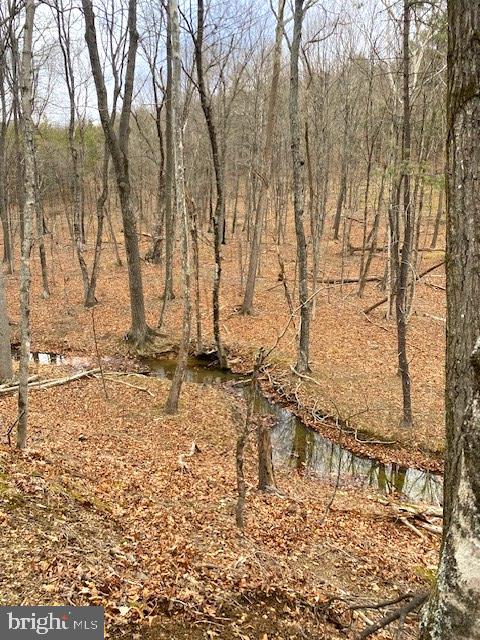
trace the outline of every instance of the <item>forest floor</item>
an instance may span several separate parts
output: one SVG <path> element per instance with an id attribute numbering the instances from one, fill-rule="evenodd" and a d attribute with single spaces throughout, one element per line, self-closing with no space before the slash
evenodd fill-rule
<path id="1" fill-rule="evenodd" d="M 265 495 L 257 492 L 254 443 L 247 450 L 248 495 L 245 508 L 246 528 L 241 534 L 235 524 L 236 483 L 234 450 L 238 426 L 235 396 L 214 385 L 185 384 L 179 414 L 169 417 L 162 412 L 170 382 L 159 379 L 122 376 L 106 382 L 108 395 L 105 399 L 101 379 L 85 379 L 47 390 L 31 392 L 28 453 L 21 454 L 6 445 L 0 446 L 0 527 L 2 538 L 0 557 L 0 603 L 71 604 L 99 604 L 105 606 L 109 635 L 127 638 L 214 638 L 267 639 L 351 637 L 380 614 L 366 610 L 348 612 L 349 603 L 364 604 L 427 588 L 436 564 L 438 536 L 423 530 L 420 535 L 407 526 L 390 502 L 385 504 L 374 491 L 331 486 L 286 469 L 276 472 L 281 495 Z M 1 398 L 3 425 L 12 424 L 16 411 L 16 396 Z M 38 367 L 42 378 L 62 375 L 62 367 Z M 200 452 L 184 459 L 189 469 L 183 469 L 178 456 L 189 452 L 194 441 Z M 407 637 L 414 637 L 414 622 L 407 620 Z M 388 630 L 382 637 L 393 637 Z"/>
<path id="2" fill-rule="evenodd" d="M 311 373 L 308 379 L 299 379 L 292 371 L 296 353 L 296 327 L 291 323 L 270 358 L 269 379 L 263 382 L 273 388 L 278 382 L 303 419 L 332 439 L 339 439 L 355 453 L 366 454 L 379 460 L 438 471 L 442 468 L 444 428 L 445 274 L 442 266 L 416 284 L 413 310 L 408 327 L 408 353 L 412 383 L 414 425 L 412 429 L 401 429 L 402 397 L 398 366 L 395 318 L 385 319 L 385 304 L 367 316 L 362 311 L 385 296 L 377 283 L 368 283 L 362 298 L 357 295 L 358 284 L 319 284 L 311 325 Z M 254 313 L 246 317 L 238 313 L 246 270 L 246 249 L 232 241 L 224 249 L 221 301 L 221 325 L 223 340 L 230 352 L 232 367 L 250 369 L 258 348 L 272 346 L 289 321 L 290 315 L 282 282 L 278 282 L 279 270 L 276 245 L 264 245 L 260 274 L 257 282 Z M 71 247 L 57 243 L 51 247 L 51 297 L 43 301 L 38 261 L 33 261 L 32 330 L 32 350 L 91 356 L 95 352 L 91 312 L 83 307 L 81 278 Z M 114 357 L 128 355 L 128 346 L 122 338 L 129 330 L 130 314 L 126 267 L 115 266 L 111 244 L 106 244 L 97 291 L 98 304 L 95 308 L 95 323 L 100 355 Z M 200 299 L 203 345 L 212 346 L 211 286 L 213 271 L 211 239 L 206 236 L 200 244 Z M 324 245 L 319 272 L 321 279 L 358 278 L 359 254 L 342 259 L 339 242 L 330 241 Z M 175 299 L 168 302 L 162 329 L 167 337 L 157 340 L 151 349 L 161 352 L 177 346 L 181 330 L 182 304 L 178 255 L 175 270 Z M 150 326 L 156 327 L 162 306 L 163 268 L 144 262 L 143 269 L 146 308 Z M 295 302 L 295 246 L 293 241 L 282 248 L 288 290 Z M 8 299 L 14 334 L 17 338 L 18 300 L 16 276 L 8 277 Z M 442 261 L 445 253 L 438 251 L 421 251 L 418 273 Z M 383 276 L 384 257 L 373 259 L 370 276 Z M 333 416 L 331 423 L 320 423 L 311 418 L 314 410 Z M 337 419 L 351 429 L 339 431 Z M 143 254 L 147 251 L 149 241 L 142 239 Z M 391 444 L 366 444 L 367 439 Z M 193 322 L 192 340 L 196 334 Z M 91 249 L 85 256 L 91 258 Z"/>
<path id="3" fill-rule="evenodd" d="M 367 603 L 427 588 L 437 562 L 438 535 L 409 528 L 390 502 L 385 505 L 376 493 L 353 487 L 334 487 L 289 470 L 278 469 L 277 480 L 282 495 L 263 495 L 256 490 L 254 443 L 247 452 L 248 491 L 244 534 L 235 527 L 235 453 L 237 400 L 220 387 L 184 384 L 179 415 L 167 417 L 162 411 L 170 383 L 162 379 L 130 377 L 107 382 L 107 399 L 100 379 L 86 379 L 31 394 L 28 452 L 21 455 L 4 443 L 0 449 L 0 599 L 1 603 L 70 604 L 104 604 L 109 635 L 127 638 L 239 638 L 244 640 L 351 637 L 382 614 L 368 610 L 348 611 L 349 603 Z M 289 369 L 295 361 L 295 329 L 290 327 L 272 355 L 266 386 L 281 388 L 308 422 L 315 407 L 354 427 L 353 437 L 332 425 L 316 425 L 353 450 L 398 463 L 438 470 L 443 441 L 444 274 L 438 269 L 417 287 L 409 331 L 415 425 L 409 433 L 401 429 L 401 387 L 396 372 L 396 324 L 379 309 L 367 319 L 360 311 L 384 295 L 371 283 L 360 300 L 353 285 L 319 285 L 311 340 L 312 380 L 299 380 Z M 69 354 L 71 366 L 96 360 L 91 311 L 83 309 L 81 282 L 72 249 L 56 243 L 50 250 L 51 297 L 43 301 L 38 266 L 34 261 L 32 300 L 32 350 Z M 253 316 L 243 317 L 237 311 L 242 283 L 239 246 L 225 247 L 222 299 L 222 331 L 234 368 L 249 369 L 256 349 L 272 345 L 290 318 L 282 283 L 278 282 L 277 248 L 265 247 Z M 109 368 L 120 369 L 129 353 L 123 337 L 130 325 L 126 268 L 116 266 L 106 244 L 94 313 L 99 352 Z M 202 242 L 201 309 L 204 344 L 211 344 L 211 245 Z M 175 300 L 168 302 L 162 338 L 153 347 L 160 352 L 175 348 L 181 328 L 182 299 L 177 281 Z M 156 325 L 161 305 L 162 267 L 143 264 L 146 307 L 151 327 Z M 341 270 L 340 246 L 332 242 L 324 249 L 322 278 L 337 278 Z M 7 277 L 9 309 L 15 336 L 18 311 L 16 276 Z M 16 417 L 15 396 L 0 397 L 1 417 L 6 430 Z M 294 280 L 294 244 L 283 252 L 289 288 Z M 442 252 L 423 252 L 421 270 L 442 259 Z M 194 441 L 201 451 L 187 459 L 188 471 L 182 472 L 179 456 L 189 451 Z M 344 277 L 356 277 L 359 259 L 352 257 L 345 262 Z M 42 377 L 59 377 L 63 367 L 35 366 Z M 366 444 L 354 435 L 362 432 L 375 439 L 395 441 L 393 445 Z M 414 637 L 415 621 L 407 620 L 406 637 Z M 379 637 L 394 637 L 389 629 Z"/>

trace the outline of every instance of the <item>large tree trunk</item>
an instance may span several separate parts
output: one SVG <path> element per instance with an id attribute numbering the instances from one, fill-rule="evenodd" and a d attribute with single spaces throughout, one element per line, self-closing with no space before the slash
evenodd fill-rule
<path id="1" fill-rule="evenodd" d="M 310 306 L 308 299 L 308 278 L 307 249 L 303 218 L 303 164 L 300 153 L 299 93 L 299 51 L 302 34 L 302 25 L 304 12 L 303 5 L 303 0 L 295 0 L 294 25 L 293 37 L 291 47 L 290 82 L 290 98 L 289 103 L 291 138 L 291 146 L 293 166 L 293 187 L 295 226 L 297 246 L 299 289 L 300 315 L 301 320 L 297 362 L 297 369 L 300 374 L 309 371 L 309 340 Z"/>
<path id="2" fill-rule="evenodd" d="M 8 315 L 5 292 L 4 277 L 2 268 L 0 266 L 0 383 L 12 378 L 12 365 L 10 339 L 10 331 Z"/>
<path id="3" fill-rule="evenodd" d="M 478 178 L 480 167 L 480 51 L 478 36 L 480 20 L 480 0 L 449 0 L 448 7 L 449 41 L 448 72 L 447 209 L 447 343 L 446 366 L 446 427 L 447 445 L 444 486 L 444 533 L 436 588 L 429 607 L 423 638 L 430 640 L 478 640 L 480 636 L 480 343 L 480 316 L 478 304 L 480 297 L 480 184 Z"/>
<path id="4" fill-rule="evenodd" d="M 191 323 L 190 266 L 190 230 L 185 195 L 185 179 L 183 149 L 182 115 L 180 110 L 181 80 L 180 36 L 177 0 L 168 0 L 168 16 L 170 27 L 172 54 L 172 102 L 171 107 L 173 130 L 173 163 L 175 183 L 175 199 L 176 219 L 181 221 L 182 247 L 183 320 L 182 337 L 177 364 L 165 408 L 166 413 L 172 414 L 177 412 L 180 393 L 188 358 Z"/>
<path id="5" fill-rule="evenodd" d="M 32 118 L 32 39 L 35 8 L 34 0 L 27 0 L 23 48 L 20 75 L 21 105 L 21 119 L 23 127 L 24 149 L 25 195 L 23 213 L 23 235 L 21 251 L 20 282 L 20 329 L 21 345 L 19 370 L 18 412 L 17 435 L 17 448 L 23 449 L 26 445 L 28 414 L 28 376 L 30 345 L 30 284 L 31 280 L 30 265 L 30 257 L 32 245 L 32 229 L 35 212 L 35 157 L 34 128 Z"/>

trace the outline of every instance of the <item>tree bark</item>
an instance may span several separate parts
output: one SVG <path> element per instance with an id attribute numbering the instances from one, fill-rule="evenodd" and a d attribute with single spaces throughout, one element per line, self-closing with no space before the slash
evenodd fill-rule
<path id="1" fill-rule="evenodd" d="M 32 230 L 35 213 L 35 157 L 34 128 L 32 118 L 32 77 L 33 73 L 32 64 L 32 43 L 35 8 L 34 0 L 26 0 L 24 38 L 20 74 L 21 110 L 21 122 L 23 127 L 24 149 L 25 195 L 23 213 L 23 236 L 21 250 L 20 281 L 20 331 L 21 345 L 19 367 L 18 410 L 17 437 L 16 442 L 17 448 L 21 449 L 25 448 L 26 444 L 28 417 L 28 375 L 30 348 L 30 285 L 31 281 L 30 264 L 30 258 L 32 246 Z"/>
<path id="2" fill-rule="evenodd" d="M 480 636 L 480 467 L 477 459 L 480 445 L 480 316 L 478 309 L 480 294 L 480 274 L 478 257 L 480 253 L 480 185 L 478 179 L 480 167 L 480 49 L 478 34 L 480 19 L 480 0 L 448 0 L 448 68 L 447 113 L 448 130 L 447 145 L 447 259 L 446 263 L 447 315 L 446 386 L 446 434 L 447 438 L 444 486 L 444 530 L 437 582 L 429 607 L 422 636 L 424 640 L 478 640 Z"/>
<path id="3" fill-rule="evenodd" d="M 211 101 L 207 94 L 203 64 L 204 13 L 204 0 L 197 0 L 197 32 L 194 40 L 197 75 L 197 84 L 202 108 L 204 115 L 209 137 L 215 176 L 216 194 L 216 203 L 212 218 L 214 237 L 214 257 L 215 261 L 213 285 L 213 329 L 219 363 L 221 368 L 227 368 L 227 361 L 221 340 L 220 323 L 220 291 L 222 264 L 221 246 L 223 233 L 223 220 L 225 203 L 223 171 L 220 156 L 217 132 L 214 121 Z"/>
<path id="4" fill-rule="evenodd" d="M 299 93 L 299 50 L 301 41 L 304 10 L 303 5 L 303 0 L 295 0 L 293 39 L 291 45 L 289 113 L 290 117 L 291 146 L 293 169 L 293 189 L 295 224 L 298 264 L 300 315 L 301 319 L 297 361 L 297 369 L 299 373 L 309 372 L 309 340 L 310 306 L 308 299 L 308 276 L 307 249 L 303 218 L 303 162 L 300 151 Z"/>
<path id="5" fill-rule="evenodd" d="M 12 369 L 11 349 L 10 338 L 10 331 L 7 306 L 5 292 L 5 284 L 3 271 L 0 267 L 0 383 L 5 381 L 11 379 L 13 374 Z"/>
<path id="6" fill-rule="evenodd" d="M 403 31 L 403 142 L 402 147 L 403 177 L 404 234 L 399 267 L 395 309 L 396 311 L 399 370 L 402 383 L 403 408 L 402 427 L 411 428 L 413 423 L 411 393 L 411 382 L 407 352 L 407 305 L 408 277 L 413 236 L 413 216 L 410 183 L 411 128 L 410 85 L 410 54 L 409 49 L 410 27 L 410 0 L 404 0 Z"/>
<path id="7" fill-rule="evenodd" d="M 126 65 L 123 100 L 118 132 L 114 129 L 109 112 L 106 88 L 98 49 L 94 14 L 91 0 L 82 0 L 86 29 L 85 35 L 97 96 L 99 115 L 115 172 L 122 215 L 128 271 L 131 315 L 131 328 L 128 337 L 136 347 L 141 348 L 148 339 L 150 331 L 146 322 L 141 265 L 135 217 L 132 204 L 129 163 L 129 131 L 138 36 L 136 25 L 136 0 L 128 0 L 128 26 L 129 42 Z"/>
<path id="8" fill-rule="evenodd" d="M 177 412 L 180 393 L 188 358 L 191 325 L 190 264 L 190 229 L 185 194 L 185 178 L 183 148 L 182 114 L 180 109 L 181 81 L 180 33 L 177 0 L 168 0 L 168 18 L 170 25 L 172 56 L 172 92 L 171 109 L 173 129 L 173 164 L 175 184 L 175 207 L 176 219 L 181 221 L 182 249 L 183 318 L 182 337 L 176 368 L 165 407 L 166 414 L 173 414 Z"/>

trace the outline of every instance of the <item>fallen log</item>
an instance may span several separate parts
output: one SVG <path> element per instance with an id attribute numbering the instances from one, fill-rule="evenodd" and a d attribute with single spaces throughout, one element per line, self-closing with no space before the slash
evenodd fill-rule
<path id="1" fill-rule="evenodd" d="M 317 284 L 341 285 L 342 284 L 353 284 L 361 282 L 359 278 L 328 278 L 326 279 L 321 279 L 317 280 Z M 380 282 L 382 278 L 375 276 L 370 276 L 365 279 L 365 282 Z"/>
<path id="2" fill-rule="evenodd" d="M 57 379 L 45 380 L 36 380 L 28 383 L 28 388 L 33 391 L 38 390 L 44 390 L 58 386 L 87 377 L 91 377 L 100 372 L 99 368 L 81 372 L 70 376 Z M 0 395 L 4 395 L 18 391 L 18 382 L 14 385 L 0 390 Z"/>

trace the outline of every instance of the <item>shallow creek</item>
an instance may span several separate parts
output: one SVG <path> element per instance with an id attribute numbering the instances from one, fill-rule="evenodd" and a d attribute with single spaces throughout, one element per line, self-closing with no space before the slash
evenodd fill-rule
<path id="1" fill-rule="evenodd" d="M 442 479 L 440 475 L 394 464 L 384 464 L 372 459 L 354 454 L 337 444 L 332 442 L 306 425 L 290 411 L 262 395 L 257 395 L 255 409 L 257 413 L 273 416 L 275 421 L 272 431 L 273 462 L 275 466 L 287 466 L 299 473 L 311 475 L 335 484 L 338 478 L 340 486 L 352 485 L 373 488 L 386 495 L 393 493 L 409 501 L 440 505 L 442 500 Z M 241 380 L 241 376 L 229 372 L 225 372 L 202 362 L 190 361 L 185 378 L 187 382 L 208 385 Z M 172 379 L 176 363 L 173 359 L 152 359 L 142 359 L 152 374 L 161 378 Z M 247 399 L 250 392 L 250 385 L 235 385 L 235 390 Z"/>
<path id="2" fill-rule="evenodd" d="M 385 495 L 394 493 L 405 500 L 413 502 L 424 502 L 435 505 L 442 504 L 442 479 L 440 475 L 412 468 L 407 468 L 394 464 L 384 464 L 369 458 L 353 454 L 345 448 L 329 440 L 306 425 L 289 410 L 259 394 L 256 399 L 255 413 L 273 416 L 274 422 L 272 433 L 273 462 L 276 467 L 286 466 L 298 473 L 317 478 L 341 486 L 353 486 L 370 487 Z M 228 382 L 236 381 L 235 391 L 246 399 L 251 391 L 249 384 L 241 384 L 242 376 L 227 371 L 223 371 L 203 361 L 191 360 L 188 365 L 185 380 L 190 383 L 206 385 L 218 385 Z M 170 358 L 141 358 L 140 363 L 152 375 L 166 379 L 172 379 L 177 361 Z M 53 353 L 32 353 L 30 357 L 31 361 L 41 364 L 69 365 L 77 368 L 84 368 L 87 362 L 85 358 L 66 357 Z"/>

